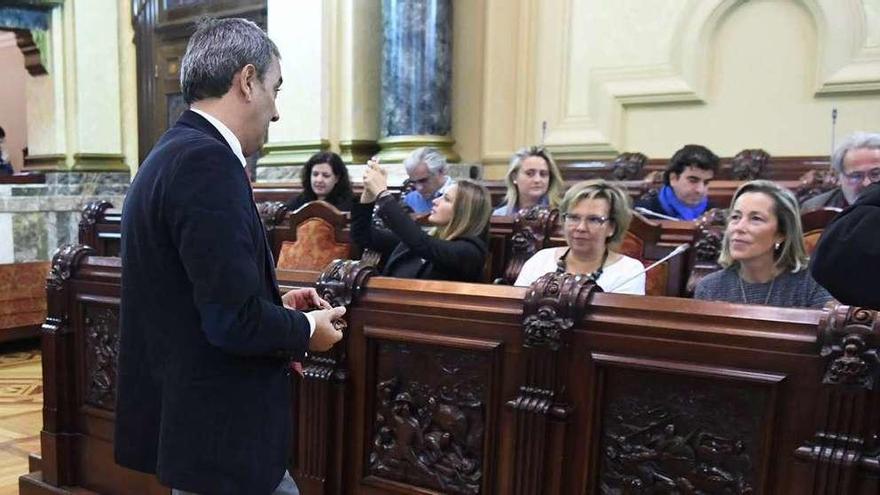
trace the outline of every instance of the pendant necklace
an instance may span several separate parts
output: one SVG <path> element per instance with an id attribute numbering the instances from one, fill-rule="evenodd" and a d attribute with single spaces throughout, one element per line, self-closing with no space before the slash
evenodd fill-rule
<path id="1" fill-rule="evenodd" d="M 738 275 L 739 284 L 741 291 L 743 302 L 746 304 L 755 304 L 749 302 L 746 295 L 742 278 Z M 771 281 L 765 300 L 763 304 L 768 305 L 774 286 L 776 276 Z"/>

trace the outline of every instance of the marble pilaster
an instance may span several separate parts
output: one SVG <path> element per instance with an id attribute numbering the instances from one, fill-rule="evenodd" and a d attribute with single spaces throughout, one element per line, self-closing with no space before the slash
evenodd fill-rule
<path id="1" fill-rule="evenodd" d="M 382 0 L 383 39 L 381 85 L 380 157 L 386 161 L 401 161 L 412 150 L 421 146 L 432 146 L 441 149 L 452 162 L 460 159 L 452 149 L 454 141 L 451 135 L 452 33 L 452 0 Z"/>

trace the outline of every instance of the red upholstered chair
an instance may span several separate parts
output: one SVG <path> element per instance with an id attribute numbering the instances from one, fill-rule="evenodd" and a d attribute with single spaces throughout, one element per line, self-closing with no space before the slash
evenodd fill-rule
<path id="1" fill-rule="evenodd" d="M 309 202 L 287 216 L 285 229 L 275 228 L 275 242 L 280 242 L 280 247 L 276 267 L 285 270 L 310 270 L 321 271 L 331 262 L 336 259 L 351 259 L 353 250 L 349 235 L 347 215 L 328 203 L 321 201 Z"/>

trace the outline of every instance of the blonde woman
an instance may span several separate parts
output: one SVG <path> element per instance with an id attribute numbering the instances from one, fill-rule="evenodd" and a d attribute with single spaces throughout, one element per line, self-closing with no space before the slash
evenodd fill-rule
<path id="1" fill-rule="evenodd" d="M 545 249 L 538 252 L 525 263 L 515 283 L 518 286 L 529 286 L 541 276 L 549 272 L 580 274 L 592 277 L 603 290 L 609 292 L 644 295 L 646 279 L 642 262 L 614 251 L 623 239 L 632 217 L 628 195 L 619 188 L 603 180 L 592 180 L 578 183 L 569 189 L 562 201 L 560 209 L 567 246 Z"/>
<path id="2" fill-rule="evenodd" d="M 507 191 L 505 201 L 491 213 L 495 216 L 511 216 L 520 210 L 539 205 L 554 208 L 558 206 L 563 185 L 561 174 L 550 153 L 541 147 L 531 147 L 518 150 L 511 160 L 506 178 Z"/>
<path id="3" fill-rule="evenodd" d="M 732 198 L 719 263 L 724 269 L 708 275 L 697 284 L 694 298 L 749 304 L 759 304 L 786 307 L 808 307 L 819 308 L 832 299 L 831 295 L 812 278 L 807 268 L 808 263 L 797 201 L 791 192 L 770 181 L 758 180 L 741 185 Z"/>
<path id="4" fill-rule="evenodd" d="M 354 205 L 352 211 L 352 237 L 359 246 L 379 251 L 386 260 L 382 275 L 405 278 L 431 279 L 476 282 L 481 280 L 488 250 L 485 238 L 491 211 L 490 195 L 485 187 L 468 180 L 458 181 L 433 201 L 428 220 L 435 228 L 432 234 L 427 234 L 404 211 L 387 189 L 386 173 L 374 160 L 369 162 L 363 178 L 364 190 L 359 204 Z M 376 227 L 371 220 L 374 208 L 388 230 Z"/>

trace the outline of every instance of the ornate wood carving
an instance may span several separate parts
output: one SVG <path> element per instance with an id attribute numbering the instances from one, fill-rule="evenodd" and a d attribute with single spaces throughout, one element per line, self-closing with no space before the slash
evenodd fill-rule
<path id="1" fill-rule="evenodd" d="M 119 345 L 119 328 L 118 309 L 109 307 L 87 306 L 85 310 L 84 325 L 84 330 L 86 341 L 85 366 L 85 402 L 96 407 L 108 410 L 115 410 L 115 403 L 117 368 Z"/>
<path id="2" fill-rule="evenodd" d="M 526 261 L 539 250 L 545 248 L 557 224 L 559 214 L 558 210 L 540 206 L 536 206 L 528 209 L 519 211 L 514 217 L 509 251 L 502 281 L 507 284 L 513 284 Z"/>
<path id="3" fill-rule="evenodd" d="M 257 207 L 260 217 L 267 232 L 272 230 L 283 223 L 288 210 L 286 204 L 280 201 L 268 201 L 257 203 Z"/>
<path id="4" fill-rule="evenodd" d="M 581 319 L 593 292 L 602 291 L 600 287 L 586 277 L 580 275 L 548 273 L 532 284 L 523 302 L 523 325 L 525 356 L 523 383 L 519 388 L 517 396 L 505 403 L 514 413 L 514 436 L 517 440 L 514 449 L 514 469 L 519 473 L 513 485 L 515 494 L 536 493 L 550 478 L 558 478 L 558 466 L 546 464 L 546 453 L 559 451 L 562 445 L 554 444 L 553 439 L 564 438 L 565 422 L 573 410 L 561 384 L 565 368 L 569 363 L 568 335 L 574 324 Z"/>
<path id="5" fill-rule="evenodd" d="M 745 149 L 734 156 L 731 162 L 731 177 L 735 180 L 753 180 L 762 178 L 764 171 L 768 164 L 771 156 L 765 151 L 761 149 Z"/>
<path id="6" fill-rule="evenodd" d="M 837 306 L 826 315 L 825 326 L 822 330 L 821 336 L 822 346 L 820 355 L 830 361 L 822 382 L 827 384 L 848 386 L 872 390 L 880 367 L 880 356 L 877 351 L 880 346 L 880 319 L 875 311 L 845 306 Z"/>
<path id="7" fill-rule="evenodd" d="M 608 377 L 603 385 L 607 402 L 602 414 L 601 466 L 599 476 L 600 492 L 606 494 L 625 493 L 752 494 L 758 490 L 763 416 L 766 410 L 767 395 L 738 387 L 694 378 L 671 377 L 651 371 L 617 370 L 606 373 Z"/>
<path id="8" fill-rule="evenodd" d="M 695 260 L 694 267 L 688 278 L 686 289 L 686 294 L 692 294 L 700 280 L 707 274 L 719 269 L 718 260 L 721 251 L 724 233 L 726 228 L 727 218 L 726 210 L 719 208 L 715 208 L 708 211 L 698 220 L 693 242 Z"/>
<path id="9" fill-rule="evenodd" d="M 641 153 L 623 153 L 617 156 L 612 163 L 612 176 L 614 180 L 636 180 L 640 178 L 643 169 L 647 161 L 647 156 Z"/>
<path id="10" fill-rule="evenodd" d="M 348 393 L 347 389 L 350 374 L 346 350 L 348 343 L 347 324 L 345 320 L 336 320 L 336 328 L 343 332 L 343 340 L 327 352 L 309 354 L 302 367 L 302 380 L 298 381 L 299 396 L 313 399 L 306 402 L 300 411 L 298 419 L 299 431 L 310 433 L 297 436 L 297 466 L 294 472 L 298 479 L 321 480 L 322 489 L 329 493 L 341 493 L 338 484 L 343 476 L 342 454 L 332 447 L 340 444 L 345 433 Z M 319 276 L 315 287 L 319 295 L 334 307 L 351 305 L 358 297 L 369 277 L 376 273 L 376 268 L 358 261 L 338 260 L 333 263 Z"/>
<path id="11" fill-rule="evenodd" d="M 800 203 L 831 190 L 839 187 L 838 178 L 838 174 L 831 170 L 810 170 L 802 175 L 799 179 L 800 183 L 795 192 L 797 198 Z"/>
<path id="12" fill-rule="evenodd" d="M 600 287 L 586 277 L 579 275 L 548 273 L 538 279 L 531 287 L 524 301 L 524 347 L 545 348 L 557 351 L 562 346 L 565 333 L 571 329 L 575 321 L 581 317 L 586 306 L 587 301 L 594 291 L 603 291 Z"/>
<path id="13" fill-rule="evenodd" d="M 880 440 L 876 418 L 876 393 L 873 389 L 880 366 L 880 358 L 877 351 L 880 344 L 880 319 L 877 311 L 841 305 L 828 308 L 819 325 L 820 354 L 828 362 L 822 382 L 827 385 L 823 390 L 823 400 L 816 416 L 816 429 L 813 437 L 801 444 L 794 452 L 796 457 L 814 463 L 815 479 L 813 493 L 853 493 L 859 482 L 859 472 L 867 472 L 874 476 L 880 475 Z"/>
<path id="14" fill-rule="evenodd" d="M 90 246 L 80 245 L 67 244 L 58 248 L 53 256 L 50 274 L 47 283 L 47 289 L 61 290 L 66 282 L 76 270 L 79 263 L 83 257 L 94 253 L 94 251 Z"/>
<path id="15" fill-rule="evenodd" d="M 372 444 L 369 449 L 368 470 L 373 475 L 446 493 L 465 494 L 480 494 L 483 475 L 484 439 L 486 416 L 487 386 L 491 364 L 489 356 L 479 352 L 396 343 L 383 343 L 378 346 L 376 399 L 372 435 Z"/>
<path id="16" fill-rule="evenodd" d="M 348 306 L 355 300 L 363 289 L 366 282 L 371 276 L 377 273 L 375 267 L 357 260 L 337 260 L 328 267 L 319 277 L 316 283 L 316 288 L 320 296 L 334 306 Z"/>
<path id="17" fill-rule="evenodd" d="M 80 229 L 84 225 L 94 226 L 107 210 L 114 207 L 110 202 L 102 200 L 90 202 L 82 210 L 81 214 Z"/>

